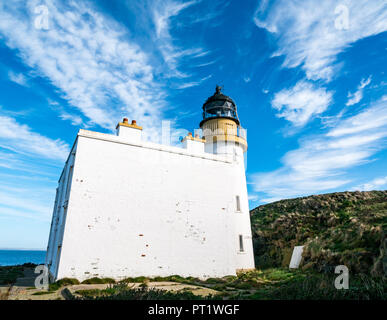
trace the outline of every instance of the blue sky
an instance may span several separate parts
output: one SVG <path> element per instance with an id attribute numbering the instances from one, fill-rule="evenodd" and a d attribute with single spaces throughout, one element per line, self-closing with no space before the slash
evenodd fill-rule
<path id="1" fill-rule="evenodd" d="M 387 9 L 385 0 L 320 1 L 316 0 L 240 1 L 132 1 L 70 1 L 42 0 L 0 2 L 0 248 L 46 248 L 56 186 L 65 160 L 78 130 L 83 128 L 112 134 L 116 123 L 125 116 L 141 124 L 148 139 L 159 140 L 162 120 L 169 120 L 174 130 L 174 140 L 199 126 L 202 103 L 213 93 L 216 83 L 224 86 L 223 91 L 236 101 L 242 126 L 247 129 L 249 146 L 247 164 L 247 177 L 251 209 L 260 204 L 291 197 L 347 190 L 374 190 L 387 188 L 387 106 L 386 79 Z"/>

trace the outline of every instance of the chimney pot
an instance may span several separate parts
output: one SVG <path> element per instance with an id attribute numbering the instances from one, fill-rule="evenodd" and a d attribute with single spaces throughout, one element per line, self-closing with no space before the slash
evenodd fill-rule
<path id="1" fill-rule="evenodd" d="M 123 118 L 123 122 L 126 123 L 128 123 L 128 119 L 127 118 Z"/>
<path id="2" fill-rule="evenodd" d="M 132 120 L 132 124 L 131 122 L 132 125 L 136 125 L 136 120 Z"/>
<path id="3" fill-rule="evenodd" d="M 192 138 L 192 133 L 190 132 L 189 131 L 188 136 L 191 136 Z"/>

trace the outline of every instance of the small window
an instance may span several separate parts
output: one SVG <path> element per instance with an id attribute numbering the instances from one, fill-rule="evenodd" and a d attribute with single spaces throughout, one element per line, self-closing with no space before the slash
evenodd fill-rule
<path id="1" fill-rule="evenodd" d="M 57 250 L 57 254 L 56 258 L 58 259 L 60 254 L 61 249 L 61 245 L 58 245 Z"/>
<path id="2" fill-rule="evenodd" d="M 243 235 L 239 235 L 239 250 L 240 252 L 244 252 L 243 239 Z"/>
<path id="3" fill-rule="evenodd" d="M 236 211 L 240 212 L 241 210 L 240 202 L 240 198 L 238 194 L 236 197 Z"/>

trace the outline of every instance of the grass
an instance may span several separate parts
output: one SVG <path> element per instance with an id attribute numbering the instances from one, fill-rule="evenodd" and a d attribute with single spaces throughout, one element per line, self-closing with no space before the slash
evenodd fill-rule
<path id="1" fill-rule="evenodd" d="M 106 289 L 102 290 L 80 290 L 76 292 L 82 297 L 75 297 L 73 296 L 72 300 L 208 300 L 215 298 L 211 296 L 204 297 L 195 295 L 191 292 L 183 290 L 179 292 L 172 292 L 163 290 L 153 289 L 149 289 L 145 287 L 133 288 L 129 287 L 124 283 L 120 283 L 112 286 Z"/>
<path id="2" fill-rule="evenodd" d="M 337 275 L 332 272 L 328 273 L 319 273 L 312 270 L 291 270 L 284 268 L 269 268 L 267 269 L 258 269 L 241 273 L 236 276 L 228 276 L 220 278 L 210 278 L 203 280 L 192 277 L 185 278 L 177 275 L 150 278 L 144 277 L 127 278 L 117 283 L 112 278 L 92 278 L 81 282 L 85 284 L 93 284 L 110 283 L 108 287 L 102 290 L 94 289 L 76 291 L 77 296 L 69 295 L 69 299 L 82 300 L 141 300 L 145 299 L 166 300 L 175 299 L 192 300 L 231 299 L 278 300 L 387 300 L 387 281 L 382 277 L 373 277 L 363 274 L 349 274 L 349 290 L 337 290 L 334 286 L 334 281 Z M 186 288 L 177 292 L 148 288 L 149 282 L 165 282 L 188 284 L 211 289 L 218 291 L 218 294 L 204 297 L 196 295 Z M 19 277 L 23 275 L 23 266 L 15 266 L 11 267 L 0 267 L 1 279 L 7 283 L 13 283 Z M 51 294 L 64 286 L 81 284 L 77 279 L 65 278 L 49 285 L 49 291 L 37 291 L 31 295 L 44 295 Z M 141 283 L 140 287 L 134 288 L 128 283 Z"/>
<path id="3" fill-rule="evenodd" d="M 54 292 L 61 288 L 62 287 L 70 285 L 76 285 L 81 284 L 77 279 L 73 278 L 63 278 L 53 283 L 49 284 L 49 290 L 50 292 Z M 100 284 L 111 283 L 115 283 L 115 280 L 111 278 L 99 278 L 95 277 L 83 281 L 82 284 Z"/>
<path id="4" fill-rule="evenodd" d="M 304 245 L 303 264 L 306 268 L 319 272 L 329 268 L 333 265 L 345 265 L 350 269 L 352 274 L 371 274 L 378 277 L 385 276 L 385 272 L 381 266 L 380 251 L 383 247 L 383 240 L 387 230 L 387 190 L 385 191 L 355 192 L 346 192 L 317 195 L 280 201 L 257 207 L 251 211 L 251 219 L 256 267 L 260 268 L 288 266 L 293 248 L 297 245 Z"/>
<path id="5" fill-rule="evenodd" d="M 230 298 L 256 299 L 271 300 L 387 300 L 387 295 L 386 291 L 387 287 L 382 279 L 373 278 L 363 275 L 359 275 L 350 279 L 350 284 L 348 290 L 343 289 L 339 290 L 334 287 L 334 276 L 318 274 L 308 274 L 284 281 L 280 281 L 274 285 L 269 284 L 260 288 L 253 293 L 244 296 L 236 295 Z"/>
<path id="6" fill-rule="evenodd" d="M 49 284 L 49 291 L 56 291 L 62 287 L 64 286 L 71 285 L 76 285 L 81 283 L 76 279 L 72 278 L 63 278 L 53 283 Z"/>
<path id="7" fill-rule="evenodd" d="M 80 290 L 76 292 L 81 297 L 73 297 L 73 299 L 100 300 L 139 300 L 146 299 L 165 300 L 174 299 L 193 300 L 200 299 L 204 300 L 219 299 L 287 300 L 387 300 L 387 283 L 381 278 L 375 278 L 362 274 L 349 277 L 349 290 L 339 290 L 334 287 L 334 281 L 337 275 L 333 273 L 326 274 L 310 271 L 292 270 L 277 268 L 257 270 L 242 273 L 237 276 L 231 276 L 220 278 L 212 278 L 205 280 L 201 280 L 194 278 L 185 278 L 178 276 L 150 278 L 144 277 L 134 279 L 138 281 L 122 281 L 103 290 Z M 141 282 L 145 284 L 151 281 L 171 281 L 196 285 L 217 290 L 219 294 L 205 297 L 197 296 L 188 290 L 183 290 L 176 292 L 147 288 L 146 284 L 138 289 L 128 286 L 128 282 Z"/>
<path id="8" fill-rule="evenodd" d="M 92 278 L 82 281 L 82 284 L 100 284 L 115 283 L 116 281 L 114 279 L 110 278 L 99 278 L 96 277 Z"/>

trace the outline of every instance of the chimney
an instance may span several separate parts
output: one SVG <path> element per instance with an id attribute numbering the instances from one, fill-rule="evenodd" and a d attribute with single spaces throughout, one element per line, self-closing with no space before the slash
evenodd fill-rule
<path id="1" fill-rule="evenodd" d="M 123 118 L 122 122 L 118 123 L 116 128 L 117 132 L 117 136 L 118 136 L 129 142 L 140 142 L 141 140 L 142 127 L 138 126 L 136 120 L 132 120 L 130 125 L 128 119 L 129 118 Z"/>
<path id="2" fill-rule="evenodd" d="M 195 137 L 193 137 L 191 132 L 189 132 L 187 136 L 182 139 L 183 147 L 184 148 L 188 151 L 192 152 L 193 153 L 204 153 L 204 146 L 205 140 L 199 138 L 199 135 L 195 135 Z"/>

